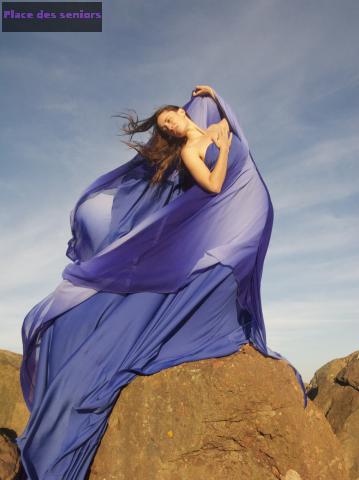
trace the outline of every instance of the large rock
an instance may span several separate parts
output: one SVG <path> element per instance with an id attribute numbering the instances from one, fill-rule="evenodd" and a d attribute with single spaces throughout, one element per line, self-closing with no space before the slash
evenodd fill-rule
<path id="1" fill-rule="evenodd" d="M 149 377 L 136 377 L 121 393 L 110 417 L 109 424 L 91 467 L 90 480 L 110 479 L 125 480 L 155 479 L 159 480 L 226 479 L 275 480 L 348 480 L 340 444 L 321 410 L 309 400 L 307 409 L 303 409 L 303 395 L 292 368 L 284 361 L 263 356 L 250 345 L 244 345 L 240 352 L 226 357 L 186 363 L 160 372 Z"/>
<path id="2" fill-rule="evenodd" d="M 244 345 L 239 352 L 225 357 L 185 363 L 150 376 L 137 377 L 123 389 L 109 419 L 109 424 L 90 469 L 89 479 L 144 480 L 237 479 L 264 480 L 349 480 L 343 457 L 342 447 L 320 408 L 309 400 L 307 409 L 303 409 L 303 395 L 292 368 L 284 361 L 263 356 L 250 345 Z M 20 394 L 19 377 L 20 355 L 2 351 L 0 355 L 1 375 L 1 401 L 7 413 L 2 416 L 2 425 L 19 434 L 27 424 L 28 412 Z M 0 449 L 0 465 L 5 454 L 7 472 L 17 471 L 10 445 L 5 445 L 7 451 Z"/>
<path id="3" fill-rule="evenodd" d="M 20 383 L 19 373 L 22 357 L 22 355 L 12 352 L 4 350 L 0 350 L 0 480 L 10 480 L 15 479 L 19 471 L 20 463 L 18 452 L 18 448 L 15 442 L 16 437 L 25 427 L 30 414 L 23 399 Z"/>
<path id="4" fill-rule="evenodd" d="M 15 480 L 20 470 L 20 460 L 17 447 L 15 443 L 9 439 L 8 433 L 2 429 L 0 429 L 0 480 Z"/>
<path id="5" fill-rule="evenodd" d="M 8 351 L 0 349 L 0 429 L 8 429 L 7 435 L 14 438 L 18 434 L 24 430 L 29 417 L 29 412 L 23 399 L 20 383 L 20 368 L 22 355 Z"/>
<path id="6" fill-rule="evenodd" d="M 320 407 L 330 424 L 333 430 L 343 447 L 345 462 L 350 474 L 350 478 L 354 480 L 359 479 L 359 351 L 356 351 L 345 357 L 333 360 L 329 362 L 316 371 L 309 385 L 308 394 L 315 404 Z"/>

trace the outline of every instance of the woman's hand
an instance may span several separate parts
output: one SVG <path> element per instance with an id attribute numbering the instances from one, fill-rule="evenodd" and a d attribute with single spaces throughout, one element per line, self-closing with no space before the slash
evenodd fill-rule
<path id="1" fill-rule="evenodd" d="M 225 148 L 229 150 L 231 144 L 233 133 L 231 132 L 229 137 L 228 138 L 229 126 L 228 121 L 224 118 L 218 123 L 219 127 L 217 133 L 217 134 L 212 137 L 214 141 L 218 148 L 222 149 Z"/>
<path id="2" fill-rule="evenodd" d="M 209 94 L 214 100 L 215 98 L 215 93 L 214 89 L 209 86 L 203 85 L 196 85 L 196 87 L 194 91 L 192 92 L 192 96 L 204 95 Z"/>

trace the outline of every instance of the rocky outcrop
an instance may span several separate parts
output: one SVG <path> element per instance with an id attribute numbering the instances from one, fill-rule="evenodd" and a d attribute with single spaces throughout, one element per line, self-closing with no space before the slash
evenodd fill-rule
<path id="1" fill-rule="evenodd" d="M 110 415 L 109 424 L 90 468 L 89 479 L 144 480 L 240 479 L 261 480 L 349 480 L 341 444 L 335 435 L 322 410 L 309 399 L 307 409 L 303 409 L 303 395 L 292 368 L 284 361 L 266 357 L 247 343 L 238 353 L 224 357 L 184 363 L 149 376 L 137 377 L 123 389 Z M 11 402 L 18 403 L 16 386 L 0 386 L 11 397 L 1 399 L 7 407 L 8 419 L 2 419 L 3 424 L 20 434 L 27 421 L 15 418 L 16 412 L 23 412 L 19 406 L 11 408 Z M 11 361 L 14 375 L 0 375 L 3 381 L 15 383 L 18 379 L 18 363 Z M 12 460 L 7 457 L 10 468 L 14 468 Z M 8 361 L 1 364 L 10 369 Z M 18 431 L 14 425 L 21 425 Z"/>
<path id="2" fill-rule="evenodd" d="M 315 372 L 307 391 L 309 396 L 313 401 L 323 412 L 340 442 L 343 447 L 345 462 L 350 474 L 350 479 L 357 480 L 359 477 L 359 350 L 347 356 L 330 361 Z"/>
<path id="3" fill-rule="evenodd" d="M 22 358 L 22 355 L 4 350 L 0 350 L 0 429 L 7 429 L 7 436 L 15 438 L 18 433 L 23 431 L 29 417 L 29 413 L 23 398 L 21 389 L 19 372 Z"/>
<path id="4" fill-rule="evenodd" d="M 304 411 L 302 392 L 298 384 L 293 370 L 286 362 L 263 356 L 250 345 L 244 345 L 240 352 L 226 357 L 187 363 L 160 372 L 149 377 L 137 377 L 122 392 L 112 412 L 108 426 L 91 468 L 90 479 L 98 480 L 106 477 L 120 480 L 135 479 L 178 480 L 206 479 L 295 480 L 344 480 L 348 478 L 340 445 L 322 412 L 311 400 Z"/>
<path id="5" fill-rule="evenodd" d="M 10 440 L 11 432 L 6 432 L 6 430 L 0 429 L 0 480 L 15 480 L 20 472 L 20 459 L 18 454 L 18 450 L 16 444 Z"/>
<path id="6" fill-rule="evenodd" d="M 4 350 L 0 350 L 0 480 L 12 480 L 16 478 L 19 471 L 20 463 L 17 446 L 15 442 L 16 436 L 25 428 L 29 415 L 26 405 L 24 401 L 20 385 L 19 371 L 22 359 L 22 355 Z"/>

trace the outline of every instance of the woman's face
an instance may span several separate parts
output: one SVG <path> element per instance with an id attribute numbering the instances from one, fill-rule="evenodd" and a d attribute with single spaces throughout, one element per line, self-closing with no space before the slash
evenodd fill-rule
<path id="1" fill-rule="evenodd" d="M 187 124 L 186 117 L 184 109 L 181 108 L 176 111 L 168 110 L 163 111 L 158 117 L 157 122 L 159 128 L 168 134 L 177 137 L 184 137 L 185 135 Z"/>

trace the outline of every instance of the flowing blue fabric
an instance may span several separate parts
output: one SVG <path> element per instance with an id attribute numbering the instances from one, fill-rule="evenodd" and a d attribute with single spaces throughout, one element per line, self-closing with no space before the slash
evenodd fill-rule
<path id="1" fill-rule="evenodd" d="M 288 361 L 304 393 L 304 409 L 307 405 L 307 397 L 301 375 L 287 359 L 267 346 L 260 294 L 260 285 L 264 261 L 272 230 L 273 208 L 269 193 L 250 152 L 248 142 L 233 111 L 219 94 L 215 100 L 208 96 L 193 97 L 182 107 L 202 129 L 226 116 L 233 135 L 228 157 L 228 168 L 221 192 L 217 195 L 204 190 L 193 180 L 185 185 L 176 168 L 161 186 L 151 186 L 149 180 L 154 172 L 148 162 L 138 154 L 129 161 L 95 180 L 81 195 L 70 215 L 72 237 L 68 243 L 66 254 L 71 260 L 62 273 L 63 280 L 54 291 L 32 308 L 25 318 L 22 327 L 23 357 L 20 374 L 23 395 L 31 414 L 22 435 L 16 438 L 27 479 L 84 479 L 107 425 L 109 415 L 122 389 L 137 375 L 148 375 L 184 362 L 229 355 L 248 342 L 264 355 Z M 212 142 L 205 153 L 205 163 L 212 171 L 218 158 L 219 148 Z"/>

